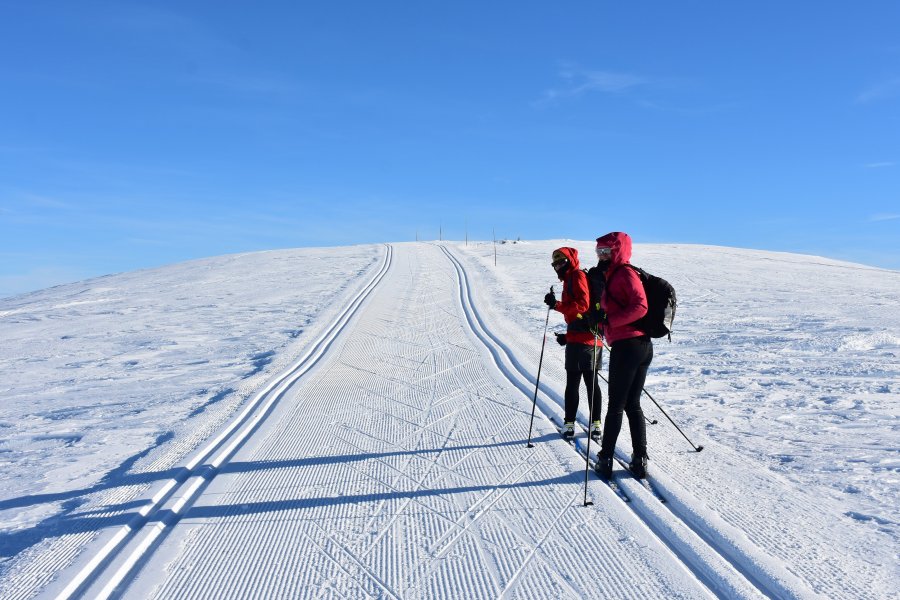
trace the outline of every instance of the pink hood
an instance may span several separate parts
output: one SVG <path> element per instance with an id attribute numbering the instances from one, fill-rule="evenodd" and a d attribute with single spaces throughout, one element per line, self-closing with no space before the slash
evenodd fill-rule
<path id="1" fill-rule="evenodd" d="M 632 242 L 631 238 L 627 233 L 621 232 L 613 232 L 597 238 L 597 247 L 610 247 L 612 251 L 610 266 L 608 272 L 610 273 L 618 267 L 630 261 L 632 254 Z"/>
<path id="2" fill-rule="evenodd" d="M 604 328 L 604 336 L 610 345 L 622 339 L 644 336 L 644 332 L 631 325 L 647 313 L 648 305 L 644 289 L 639 277 L 632 269 L 622 266 L 630 261 L 632 253 L 632 241 L 628 234 L 621 232 L 612 232 L 597 239 L 597 247 L 608 247 L 612 249 L 610 265 L 606 272 L 607 287 L 601 303 L 607 314 L 607 324 Z"/>

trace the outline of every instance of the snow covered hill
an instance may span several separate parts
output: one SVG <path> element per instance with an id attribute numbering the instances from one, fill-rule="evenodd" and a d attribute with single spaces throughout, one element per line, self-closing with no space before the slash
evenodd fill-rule
<path id="1" fill-rule="evenodd" d="M 637 245 L 633 262 L 672 281 L 679 293 L 679 310 L 673 342 L 659 341 L 646 390 L 704 451 L 697 454 L 647 398 L 648 434 L 654 492 L 619 474 L 628 503 L 590 474 L 584 507 L 584 461 L 545 418 L 561 412 L 562 349 L 550 342 L 544 359 L 532 450 L 525 447 L 546 311 L 540 299 L 555 281 L 548 260 L 553 247 L 569 244 L 590 256 L 592 243 L 560 240 L 500 245 L 495 267 L 493 246 L 482 244 L 403 244 L 281 251 L 228 256 L 86 281 L 0 301 L 0 598 L 85 597 L 172 598 L 252 597 L 537 598 L 582 597 L 772 597 L 897 598 L 900 472 L 900 273 L 807 256 L 685 245 Z M 553 314 L 549 329 L 562 329 L 561 317 Z M 626 426 L 618 446 L 630 448 Z"/>

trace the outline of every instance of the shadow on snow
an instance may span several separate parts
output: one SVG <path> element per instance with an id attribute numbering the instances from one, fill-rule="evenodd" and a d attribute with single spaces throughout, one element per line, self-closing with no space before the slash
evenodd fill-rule
<path id="1" fill-rule="evenodd" d="M 127 524 L 139 526 L 137 511 L 149 503 L 148 498 L 81 511 L 77 510 L 88 501 L 88 496 L 116 487 L 142 485 L 172 479 L 182 483 L 192 476 L 202 476 L 209 481 L 216 475 L 333 465 L 396 457 L 525 445 L 524 439 L 490 444 L 477 444 L 415 450 L 352 455 L 311 457 L 276 461 L 230 462 L 217 471 L 208 465 L 198 466 L 193 472 L 183 467 L 154 472 L 127 474 L 127 470 L 153 447 L 132 456 L 91 488 L 26 496 L 0 501 L 0 510 L 29 506 L 51 502 L 62 502 L 61 511 L 31 527 L 0 536 L 0 558 L 9 558 L 48 538 L 84 533 Z M 367 493 L 318 498 L 302 498 L 218 506 L 193 506 L 181 518 L 216 518 L 290 510 L 305 510 L 319 507 L 412 498 L 423 498 L 500 489 L 532 488 L 557 483 L 577 483 L 580 479 L 578 472 L 550 479 L 509 484 L 485 484 L 460 487 Z M 179 519 L 167 509 L 152 515 L 151 520 L 170 524 Z M 538 443 L 559 439 L 555 433 L 531 440 Z M 169 440 L 171 433 L 160 435 L 154 447 Z"/>

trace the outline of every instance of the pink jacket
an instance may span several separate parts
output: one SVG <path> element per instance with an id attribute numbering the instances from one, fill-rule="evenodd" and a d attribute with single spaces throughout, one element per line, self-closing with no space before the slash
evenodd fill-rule
<path id="1" fill-rule="evenodd" d="M 645 333 L 629 325 L 644 316 L 648 309 L 647 299 L 639 275 L 627 266 L 632 254 L 632 242 L 627 233 L 614 232 L 597 239 L 597 245 L 612 248 L 610 265 L 606 272 L 606 290 L 601 300 L 601 307 L 606 311 L 608 322 L 604 327 L 604 337 L 610 345 L 620 340 L 643 336 Z"/>

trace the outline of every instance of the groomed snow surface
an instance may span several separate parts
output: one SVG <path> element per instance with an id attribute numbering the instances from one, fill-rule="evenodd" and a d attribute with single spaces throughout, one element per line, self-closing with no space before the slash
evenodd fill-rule
<path id="1" fill-rule="evenodd" d="M 526 447 L 547 309 L 541 298 L 556 281 L 548 257 L 560 245 L 574 246 L 591 262 L 592 242 L 553 240 L 497 245 L 478 243 L 407 243 L 233 255 L 91 280 L 0 301 L 0 598 L 898 598 L 900 575 L 900 273 L 808 256 L 686 245 L 636 245 L 633 263 L 670 280 L 679 295 L 674 341 L 658 340 L 646 389 L 691 440 L 687 441 L 645 395 L 651 474 L 649 486 L 639 484 L 617 466 L 615 478 L 628 502 L 589 472 L 585 495 L 585 457 L 559 437 L 548 417 L 562 415 L 563 350 L 548 335 L 531 441 Z M 617 447 L 626 461 L 631 444 L 625 424 Z M 549 331 L 563 331 L 561 315 L 550 314 Z"/>

